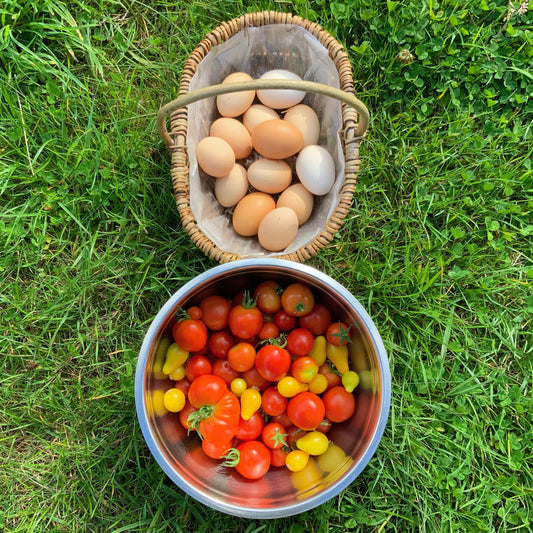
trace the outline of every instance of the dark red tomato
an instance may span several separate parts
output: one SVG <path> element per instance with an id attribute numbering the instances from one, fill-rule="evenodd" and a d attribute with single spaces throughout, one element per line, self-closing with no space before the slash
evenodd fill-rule
<path id="1" fill-rule="evenodd" d="M 285 466 L 286 462 L 286 457 L 288 452 L 286 451 L 282 448 L 279 448 L 275 449 L 270 449 L 271 455 L 271 466 L 276 467 L 281 467 Z"/>
<path id="2" fill-rule="evenodd" d="M 326 331 L 326 337 L 328 341 L 332 344 L 336 346 L 342 346 L 348 344 L 350 341 L 350 331 L 351 327 L 340 321 L 330 323 Z"/>
<path id="3" fill-rule="evenodd" d="M 267 388 L 262 394 L 262 398 L 261 399 L 262 403 L 261 407 L 266 414 L 270 416 L 276 416 L 281 414 L 286 411 L 286 408 L 288 403 L 288 399 L 280 394 L 276 387 L 272 386 Z"/>
<path id="4" fill-rule="evenodd" d="M 211 374 L 212 370 L 212 366 L 209 360 L 203 355 L 196 354 L 191 356 L 185 364 L 185 374 L 187 378 L 191 383 L 198 377 L 202 375 Z"/>
<path id="5" fill-rule="evenodd" d="M 291 423 L 286 427 L 287 435 L 287 445 L 292 449 L 294 449 L 296 445 L 296 441 L 306 433 L 305 431 Z"/>
<path id="6" fill-rule="evenodd" d="M 308 330 L 302 327 L 291 330 L 287 337 L 287 349 L 291 355 L 299 357 L 308 355 L 312 350 L 314 343 L 314 335 Z"/>
<path id="7" fill-rule="evenodd" d="M 244 372 L 250 370 L 254 365 L 256 354 L 255 347 L 246 342 L 239 342 L 230 348 L 228 352 L 228 363 L 233 369 L 239 372 Z"/>
<path id="8" fill-rule="evenodd" d="M 316 302 L 315 304 L 310 312 L 300 317 L 299 322 L 300 327 L 304 328 L 310 331 L 315 337 L 324 334 L 331 322 L 332 316 L 328 308 L 324 305 Z"/>
<path id="9" fill-rule="evenodd" d="M 256 411 L 248 420 L 240 419 L 235 436 L 239 439 L 243 441 L 254 440 L 258 439 L 261 435 L 262 431 L 264 427 L 264 420 L 260 412 Z"/>
<path id="10" fill-rule="evenodd" d="M 198 320 L 202 318 L 202 311 L 199 307 L 195 306 L 192 306 L 187 309 L 187 315 L 192 319 Z"/>
<path id="11" fill-rule="evenodd" d="M 241 444 L 237 447 L 240 457 L 239 461 L 236 466 L 236 470 L 243 476 L 248 479 L 261 479 L 268 471 L 271 464 L 271 457 L 269 449 L 260 441 L 255 440 L 253 441 L 247 441 Z"/>
<path id="12" fill-rule="evenodd" d="M 259 339 L 263 340 L 267 340 L 273 338 L 277 338 L 280 332 L 278 326 L 273 322 L 264 322 L 262 327 L 258 335 Z"/>
<path id="13" fill-rule="evenodd" d="M 182 391 L 185 395 L 187 397 L 189 389 L 191 384 L 190 380 L 185 377 L 180 380 L 175 382 L 174 387 Z"/>
<path id="14" fill-rule="evenodd" d="M 306 391 L 298 394 L 289 400 L 287 408 L 287 413 L 292 423 L 299 428 L 305 431 L 310 431 L 316 429 L 320 424 L 325 416 L 325 407 L 324 403 L 320 397 L 314 393 Z"/>
<path id="15" fill-rule="evenodd" d="M 228 350 L 236 343 L 233 337 L 229 332 L 225 331 L 216 331 L 210 335 L 207 344 L 209 352 L 214 356 L 218 358 L 223 358 L 227 357 Z"/>
<path id="16" fill-rule="evenodd" d="M 316 429 L 316 430 L 321 432 L 325 434 L 330 430 L 332 426 L 332 422 L 326 418 L 324 418 L 322 422 L 320 424 Z"/>
<path id="17" fill-rule="evenodd" d="M 292 283 L 285 288 L 281 296 L 281 301 L 283 309 L 289 314 L 298 317 L 302 316 L 310 312 L 314 305 L 314 296 L 312 291 L 307 285 L 300 283 Z"/>
<path id="18" fill-rule="evenodd" d="M 263 313 L 256 307 L 255 302 L 247 296 L 243 300 L 242 304 L 237 305 L 232 308 L 229 314 L 229 327 L 233 335 L 242 339 L 246 339 L 251 338 L 259 334 L 263 324 Z"/>
<path id="19" fill-rule="evenodd" d="M 328 382 L 328 388 L 330 388 L 341 384 L 342 380 L 341 376 L 335 372 L 329 362 L 326 361 L 324 364 L 319 367 L 319 373 L 324 375 Z"/>
<path id="20" fill-rule="evenodd" d="M 192 413 L 196 411 L 196 408 L 193 406 L 187 401 L 183 409 L 179 412 L 178 416 L 181 424 L 187 431 L 192 430 L 188 421 L 188 419 L 191 414 Z"/>
<path id="21" fill-rule="evenodd" d="M 200 309 L 203 311 L 202 320 L 209 329 L 215 331 L 221 330 L 227 326 L 229 314 L 232 306 L 230 302 L 221 296 L 217 295 L 211 295 L 203 299 L 200 303 Z"/>
<path id="22" fill-rule="evenodd" d="M 270 422 L 264 426 L 261 437 L 265 445 L 270 448 L 273 449 L 281 448 L 287 444 L 287 438 L 288 434 L 285 429 L 285 427 L 278 423 L 274 422 Z"/>
<path id="23" fill-rule="evenodd" d="M 240 373 L 235 370 L 231 367 L 226 359 L 216 359 L 212 365 L 212 374 L 219 377 L 223 379 L 227 386 L 229 386 L 233 380 L 239 377 Z"/>
<path id="24" fill-rule="evenodd" d="M 260 375 L 266 380 L 271 381 L 277 381 L 286 375 L 290 368 L 291 362 L 291 356 L 287 350 L 278 346 L 269 344 L 260 348 L 256 355 L 255 362 L 255 366 Z"/>
<path id="25" fill-rule="evenodd" d="M 347 392 L 343 386 L 336 386 L 326 391 L 322 397 L 325 408 L 326 417 L 333 423 L 339 423 L 344 421 L 351 417 L 355 411 L 355 399 L 352 393 Z"/>
<path id="26" fill-rule="evenodd" d="M 207 329 L 204 323 L 200 320 L 188 319 L 178 321 L 174 324 L 172 332 L 174 340 L 182 349 L 188 352 L 195 352 L 201 350 L 206 346 L 207 340 Z"/>
<path id="27" fill-rule="evenodd" d="M 216 460 L 221 459 L 225 456 L 228 451 L 232 448 L 234 439 L 231 439 L 226 442 L 214 441 L 210 441 L 206 439 L 202 439 L 202 448 L 205 454 L 209 457 Z"/>
<path id="28" fill-rule="evenodd" d="M 188 400 L 194 407 L 199 408 L 205 405 L 209 406 L 216 404 L 227 391 L 228 390 L 226 384 L 222 378 L 209 374 L 198 376 L 191 384 L 188 394 Z"/>
<path id="29" fill-rule="evenodd" d="M 234 296 L 231 300 L 232 307 L 234 307 L 238 305 L 241 305 L 246 296 L 246 291 L 242 291 L 234 295 Z"/>
<path id="30" fill-rule="evenodd" d="M 268 387 L 270 386 L 271 382 L 260 375 L 256 367 L 254 366 L 249 370 L 241 374 L 242 379 L 244 379 L 246 383 L 248 388 L 254 387 L 260 391 L 264 391 Z"/>
<path id="31" fill-rule="evenodd" d="M 281 309 L 281 295 L 283 291 L 282 287 L 276 282 L 272 280 L 268 280 L 259 284 L 254 291 L 254 296 L 258 308 L 264 313 L 275 313 Z"/>
<path id="32" fill-rule="evenodd" d="M 283 309 L 279 311 L 274 315 L 274 323 L 278 326 L 279 330 L 285 332 L 290 331 L 294 329 L 296 325 L 296 318 L 293 316 L 286 313 Z"/>
<path id="33" fill-rule="evenodd" d="M 271 421 L 280 423 L 282 425 L 287 428 L 292 425 L 292 423 L 286 411 L 278 415 L 272 416 Z"/>

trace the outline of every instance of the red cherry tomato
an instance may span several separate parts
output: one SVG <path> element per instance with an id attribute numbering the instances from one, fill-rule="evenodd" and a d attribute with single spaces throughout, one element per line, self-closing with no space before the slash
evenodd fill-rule
<path id="1" fill-rule="evenodd" d="M 264 391 L 268 387 L 270 386 L 271 382 L 260 375 L 256 367 L 254 366 L 249 370 L 241 374 L 241 376 L 245 381 L 249 389 L 253 387 L 260 391 Z"/>
<path id="2" fill-rule="evenodd" d="M 287 428 L 293 425 L 286 411 L 278 415 L 272 416 L 272 417 L 271 421 L 280 423 L 280 424 L 286 428 Z"/>
<path id="3" fill-rule="evenodd" d="M 202 318 L 202 311 L 199 307 L 195 306 L 192 306 L 187 309 L 187 315 L 192 319 L 198 320 Z"/>
<path id="4" fill-rule="evenodd" d="M 271 455 L 271 466 L 276 467 L 280 467 L 285 466 L 286 462 L 286 457 L 288 452 L 286 451 L 282 448 L 279 448 L 275 449 L 270 449 Z"/>
<path id="5" fill-rule="evenodd" d="M 211 374 L 212 370 L 212 366 L 209 360 L 204 355 L 196 354 L 191 356 L 185 364 L 185 374 L 187 378 L 191 383 L 199 376 L 207 374 Z"/>
<path id="6" fill-rule="evenodd" d="M 350 342 L 350 331 L 351 327 L 340 321 L 330 323 L 326 331 L 326 337 L 328 341 L 332 344 L 336 346 L 344 346 Z"/>
<path id="7" fill-rule="evenodd" d="M 347 392 L 343 386 L 336 386 L 327 390 L 322 397 L 325 408 L 325 415 L 331 422 L 336 423 L 343 422 L 352 416 L 355 411 L 355 399 L 352 393 Z"/>
<path id="8" fill-rule="evenodd" d="M 267 340 L 273 338 L 277 338 L 279 335 L 279 327 L 273 322 L 264 322 L 262 327 L 258 335 L 260 340 Z"/>
<path id="9" fill-rule="evenodd" d="M 191 384 L 188 394 L 188 400 L 194 407 L 199 408 L 205 405 L 215 405 L 228 390 L 225 382 L 219 377 L 209 374 L 198 376 Z"/>
<path id="10" fill-rule="evenodd" d="M 187 397 L 191 382 L 185 377 L 174 383 L 174 387 L 182 391 L 185 395 Z"/>
<path id="11" fill-rule="evenodd" d="M 330 388 L 341 384 L 341 376 L 335 372 L 329 362 L 325 362 L 324 364 L 319 367 L 319 373 L 324 375 L 328 382 L 328 388 Z"/>
<path id="12" fill-rule="evenodd" d="M 230 348 L 228 352 L 228 363 L 233 369 L 239 372 L 244 372 L 251 369 L 254 365 L 256 354 L 255 347 L 246 342 L 239 342 Z"/>
<path id="13" fill-rule="evenodd" d="M 291 362 L 291 357 L 288 351 L 285 349 L 275 345 L 268 344 L 260 348 L 256 355 L 255 362 L 255 366 L 260 375 L 266 380 L 271 381 L 277 381 L 286 375 L 290 368 Z"/>
<path id="14" fill-rule="evenodd" d="M 224 380 L 227 386 L 229 386 L 233 380 L 240 377 L 240 373 L 233 369 L 229 364 L 228 359 L 216 359 L 212 365 L 212 374 L 219 377 Z"/>
<path id="15" fill-rule="evenodd" d="M 270 280 L 258 284 L 254 292 L 254 297 L 257 303 L 257 307 L 264 313 L 275 313 L 281 309 L 281 295 L 283 291 L 282 287 L 277 282 Z"/>
<path id="16" fill-rule="evenodd" d="M 241 304 L 232 307 L 229 316 L 229 328 L 233 335 L 242 339 L 246 339 L 251 338 L 259 334 L 263 324 L 263 313 L 256 307 L 255 302 L 246 296 Z"/>
<path id="17" fill-rule="evenodd" d="M 210 441 L 207 439 L 202 439 L 202 448 L 204 452 L 208 457 L 218 460 L 223 458 L 228 451 L 232 448 L 234 439 L 230 439 L 226 442 L 220 441 Z"/>
<path id="18" fill-rule="evenodd" d="M 296 325 L 296 318 L 288 313 L 282 309 L 282 310 L 278 311 L 274 316 L 274 323 L 278 326 L 279 330 L 284 332 L 291 331 Z"/>
<path id="19" fill-rule="evenodd" d="M 298 394 L 289 400 L 287 408 L 287 413 L 292 423 L 299 428 L 308 431 L 314 430 L 320 425 L 325 415 L 325 408 L 324 403 L 320 397 L 314 393 L 307 391 Z"/>
<path id="20" fill-rule="evenodd" d="M 262 408 L 265 413 L 270 416 L 276 416 L 281 414 L 286 411 L 286 408 L 288 403 L 288 399 L 279 393 L 276 387 L 272 386 L 263 391 L 262 398 Z"/>
<path id="21" fill-rule="evenodd" d="M 195 352 L 201 350 L 206 346 L 207 338 L 207 329 L 205 325 L 201 320 L 187 319 L 183 319 L 174 324 L 172 332 L 175 342 L 184 350 L 188 352 Z"/>
<path id="22" fill-rule="evenodd" d="M 307 285 L 297 282 L 289 285 L 285 288 L 281 296 L 281 301 L 283 309 L 289 314 L 298 317 L 302 316 L 310 312 L 314 305 L 314 296 L 312 291 Z"/>
<path id="23" fill-rule="evenodd" d="M 256 411 L 248 420 L 243 420 L 241 416 L 236 433 L 237 438 L 243 441 L 254 440 L 258 439 L 261 435 L 262 431 L 264 427 L 264 420 L 260 412 Z"/>
<path id="24" fill-rule="evenodd" d="M 190 404 L 191 403 L 187 401 L 184 407 L 178 414 L 181 425 L 188 431 L 191 429 L 188 421 L 189 415 L 195 411 L 196 411 L 196 408 Z"/>
<path id="25" fill-rule="evenodd" d="M 229 314 L 232 306 L 230 302 L 221 296 L 217 295 L 206 296 L 201 302 L 199 306 L 202 311 L 202 320 L 209 329 L 215 331 L 221 330 L 227 326 Z"/>
<path id="26" fill-rule="evenodd" d="M 216 331 L 210 335 L 207 343 L 209 352 L 214 356 L 219 358 L 223 358 L 227 357 L 228 350 L 236 343 L 233 337 L 229 332 L 225 331 Z"/>
<path id="27" fill-rule="evenodd" d="M 274 422 L 270 422 L 264 426 L 261 436 L 264 443 L 268 448 L 274 449 L 281 448 L 287 444 L 287 437 L 288 435 L 285 429 L 281 424 Z"/>
<path id="28" fill-rule="evenodd" d="M 310 331 L 304 328 L 295 328 L 287 336 L 287 349 L 291 355 L 299 357 L 308 355 L 312 350 L 314 343 L 314 336 Z"/>
<path id="29" fill-rule="evenodd" d="M 324 334 L 331 322 L 331 313 L 325 305 L 316 302 L 315 304 L 310 312 L 300 317 L 299 322 L 300 327 L 304 328 L 310 331 L 315 337 Z"/>
<path id="30" fill-rule="evenodd" d="M 247 479 L 261 479 L 268 471 L 271 464 L 271 457 L 269 449 L 260 441 L 255 440 L 253 441 L 247 441 L 241 444 L 237 447 L 240 457 L 238 464 L 236 466 L 236 470 Z"/>

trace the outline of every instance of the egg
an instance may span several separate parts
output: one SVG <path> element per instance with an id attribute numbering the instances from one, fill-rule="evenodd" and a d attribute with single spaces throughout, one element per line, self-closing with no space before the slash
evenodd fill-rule
<path id="1" fill-rule="evenodd" d="M 280 118 L 277 112 L 273 109 L 268 107 L 261 104 L 252 104 L 248 109 L 243 115 L 242 120 L 244 125 L 251 134 L 256 126 L 263 122 L 267 120 L 278 119 Z"/>
<path id="2" fill-rule="evenodd" d="M 306 189 L 300 182 L 295 184 L 291 185 L 280 194 L 276 203 L 276 207 L 290 207 L 296 214 L 298 219 L 298 223 L 300 226 L 306 222 L 312 213 L 314 202 L 314 195 Z"/>
<path id="3" fill-rule="evenodd" d="M 235 154 L 231 146 L 224 140 L 220 138 L 208 136 L 199 141 L 196 148 L 196 156 L 198 164 L 203 171 L 210 175 L 218 178 L 225 176 L 229 173 L 235 164 Z"/>
<path id="4" fill-rule="evenodd" d="M 297 174 L 302 184 L 312 193 L 316 195 L 324 195 L 328 193 L 334 184 L 335 178 L 335 165 L 332 157 L 326 149 L 317 145 L 310 145 L 302 149 L 297 157 L 295 166 Z"/>
<path id="5" fill-rule="evenodd" d="M 272 210 L 265 215 L 261 221 L 258 230 L 258 239 L 261 246 L 270 251 L 279 251 L 285 249 L 289 244 L 293 242 L 297 234 L 298 228 L 298 218 L 295 212 L 291 209 L 287 207 L 280 207 Z"/>
<path id="6" fill-rule="evenodd" d="M 255 98 L 256 90 L 251 90 L 247 91 L 223 94 L 216 97 L 216 105 L 219 112 L 223 117 L 236 117 L 242 115 L 251 105 Z M 252 80 L 252 78 L 249 74 L 242 72 L 234 72 L 223 79 L 222 84 L 229 83 L 233 83 Z"/>
<path id="7" fill-rule="evenodd" d="M 214 185 L 214 191 L 217 201 L 224 207 L 233 207 L 246 195 L 249 186 L 246 169 L 241 165 L 236 163 L 228 175 L 216 179 Z"/>
<path id="8" fill-rule="evenodd" d="M 252 131 L 252 144 L 255 150 L 264 157 L 271 159 L 285 159 L 297 153 L 303 147 L 303 138 L 299 129 L 291 123 L 281 119 L 273 119 L 261 123 Z"/>
<path id="9" fill-rule="evenodd" d="M 289 89 L 267 89 L 263 90 L 257 90 L 257 96 L 261 103 L 269 107 L 276 109 L 285 109 L 293 106 L 301 102 L 305 96 L 305 92 Z M 274 79 L 297 80 L 301 80 L 301 77 L 293 72 L 287 70 L 277 69 L 268 71 L 261 76 L 260 79 Z"/>
<path id="10" fill-rule="evenodd" d="M 260 191 L 272 194 L 279 193 L 288 187 L 292 180 L 292 171 L 288 163 L 282 160 L 276 160 L 264 158 L 254 161 L 249 167 L 247 173 L 249 183 L 256 189 Z"/>
<path id="11" fill-rule="evenodd" d="M 271 195 L 261 192 L 252 192 L 243 197 L 237 204 L 234 209 L 232 222 L 235 232 L 242 236 L 252 236 L 257 235 L 260 223 L 266 214 L 275 209 L 275 202 Z"/>
<path id="12" fill-rule="evenodd" d="M 310 107 L 304 104 L 299 104 L 292 107 L 285 113 L 284 120 L 290 122 L 298 128 L 302 134 L 303 138 L 303 146 L 316 145 L 318 142 L 320 131 L 320 124 L 319 119 L 315 111 Z"/>
<path id="13" fill-rule="evenodd" d="M 235 154 L 236 159 L 243 159 L 249 156 L 252 151 L 252 144 L 250 134 L 244 125 L 238 119 L 224 117 L 216 120 L 211 124 L 209 135 L 215 137 L 223 138 L 232 148 Z"/>

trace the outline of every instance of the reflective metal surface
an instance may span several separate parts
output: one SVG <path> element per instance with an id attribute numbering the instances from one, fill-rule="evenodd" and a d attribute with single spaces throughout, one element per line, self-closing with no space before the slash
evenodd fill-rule
<path id="1" fill-rule="evenodd" d="M 336 495 L 354 481 L 374 454 L 384 431 L 390 407 L 391 381 L 387 355 L 376 326 L 359 302 L 340 284 L 328 276 L 309 266 L 276 259 L 246 259 L 217 266 L 196 277 L 181 288 L 167 301 L 150 326 L 140 351 L 135 378 L 135 398 L 138 418 L 145 439 L 155 459 L 171 480 L 192 497 L 213 508 L 232 515 L 252 518 L 275 518 L 294 515 L 318 506 Z M 294 473 L 285 468 L 272 468 L 262 480 L 250 481 L 243 478 L 233 469 L 225 467 L 204 455 L 197 436 L 187 436 L 175 414 L 166 412 L 162 400 L 163 394 L 173 384 L 161 371 L 167 346 L 171 341 L 171 328 L 178 310 L 197 304 L 210 293 L 231 297 L 241 290 L 254 288 L 260 281 L 274 279 L 284 285 L 297 281 L 305 283 L 312 287 L 316 300 L 328 306 L 335 318 L 354 325 L 350 347 L 351 366 L 360 374 L 360 384 L 356 390 L 356 411 L 351 419 L 341 424 L 335 424 L 328 435 L 332 445 L 325 456 L 313 458 L 303 471 Z"/>

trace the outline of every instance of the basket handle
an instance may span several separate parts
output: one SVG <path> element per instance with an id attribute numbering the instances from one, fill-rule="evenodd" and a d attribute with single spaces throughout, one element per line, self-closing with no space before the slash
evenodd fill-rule
<path id="1" fill-rule="evenodd" d="M 357 137 L 363 136 L 367 129 L 369 120 L 369 113 L 366 106 L 352 94 L 333 87 L 315 82 L 301 80 L 261 79 L 256 79 L 239 82 L 220 84 L 202 88 L 179 96 L 174 100 L 161 107 L 157 115 L 157 123 L 159 132 L 168 148 L 174 144 L 168 132 L 166 124 L 166 117 L 176 110 L 203 99 L 224 94 L 251 90 L 274 89 L 290 89 L 321 94 L 338 100 L 354 108 L 360 116 L 355 132 Z"/>

